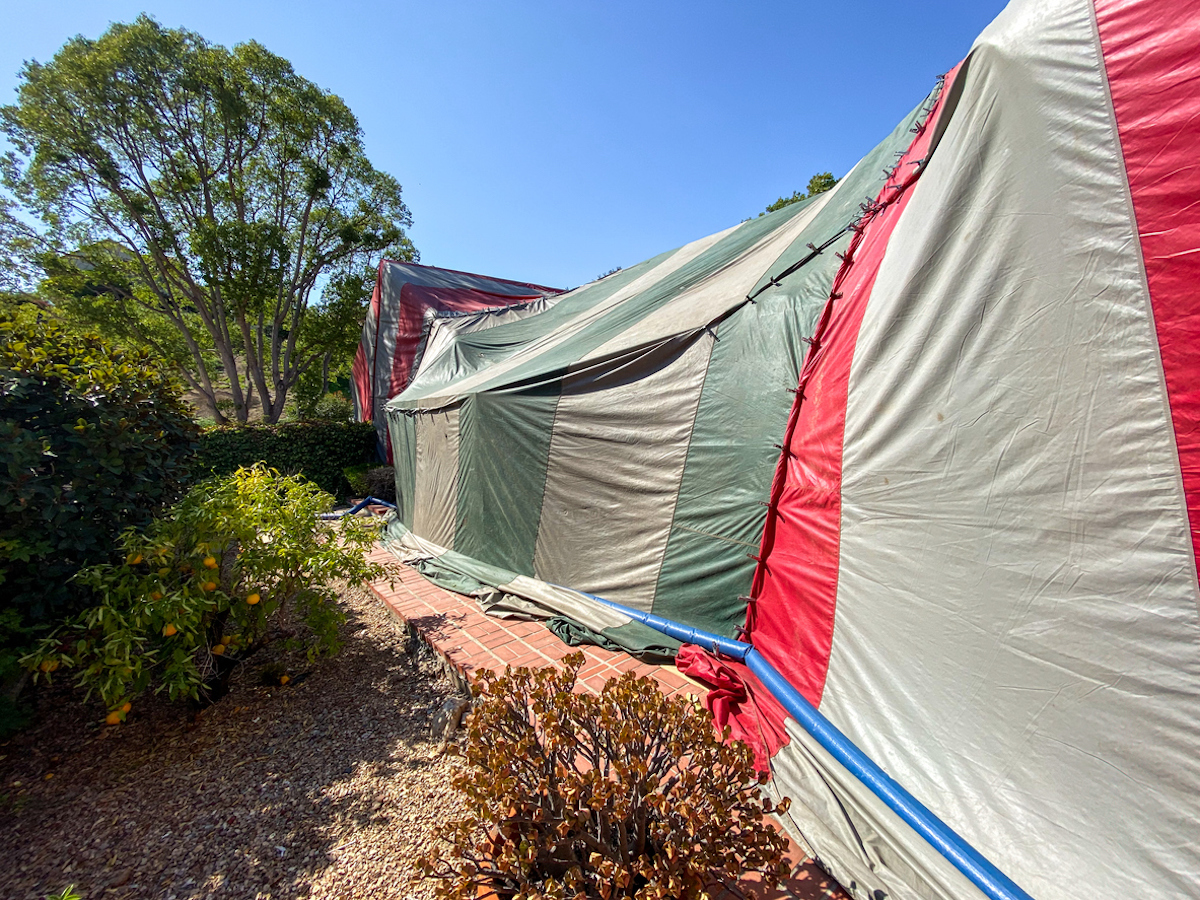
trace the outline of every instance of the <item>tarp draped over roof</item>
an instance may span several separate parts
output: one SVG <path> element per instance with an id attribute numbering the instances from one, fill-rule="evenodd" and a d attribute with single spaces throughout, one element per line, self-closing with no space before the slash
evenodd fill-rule
<path id="1" fill-rule="evenodd" d="M 357 420 L 376 422 L 382 448 L 387 440 L 383 405 L 407 386 L 437 325 L 452 317 L 460 330 L 482 329 L 506 320 L 542 311 L 560 291 L 553 288 L 385 259 L 380 265 L 352 374 L 352 389 Z"/>
<path id="2" fill-rule="evenodd" d="M 807 337 L 811 336 L 848 237 L 844 228 L 884 183 L 884 169 L 909 142 L 919 107 L 873 154 L 829 192 L 690 244 L 561 296 L 545 312 L 478 332 L 457 333 L 438 356 L 427 351 L 408 388 L 387 405 L 403 525 L 429 541 L 503 570 L 590 592 L 731 635 L 742 619 L 765 511 L 764 506 Z M 634 650 L 644 650 L 641 628 L 609 630 L 605 638 Z M 833 237 L 836 243 L 772 287 L 770 281 Z"/>
<path id="3" fill-rule="evenodd" d="M 966 60 L 831 192 L 683 247 L 564 295 L 547 310 L 485 330 L 448 333 L 388 408 L 402 512 L 389 537 L 427 572 L 507 614 L 553 614 L 559 634 L 667 654 L 675 647 L 564 585 L 730 636 L 738 627 L 837 728 L 1035 898 L 1195 896 L 1200 873 L 1200 598 L 1195 557 L 1200 502 L 1200 8 L 1154 0 L 1016 0 L 977 40 Z M 708 697 L 719 720 L 759 747 L 779 793 L 793 798 L 792 823 L 841 883 L 859 898 L 974 898 L 981 894 L 802 730 L 738 664 L 683 647 L 677 664 L 718 687 Z"/>
<path id="4" fill-rule="evenodd" d="M 838 728 L 1034 897 L 1194 895 L 1200 882 L 1200 846 L 1192 839 L 1200 810 L 1200 646 L 1195 544 L 1200 355 L 1200 166 L 1200 13 L 1160 2 L 1055 2 L 1013 4 L 983 33 L 947 88 L 946 100 L 909 152 L 921 175 L 888 210 L 864 218 L 861 243 L 844 265 L 825 333 L 808 358 L 780 457 L 746 624 L 750 639 Z M 841 882 L 894 897 L 968 897 L 978 895 L 771 704 L 749 702 L 756 685 L 725 686 L 721 715 L 771 745 L 777 788 L 799 800 L 792 813 Z"/>

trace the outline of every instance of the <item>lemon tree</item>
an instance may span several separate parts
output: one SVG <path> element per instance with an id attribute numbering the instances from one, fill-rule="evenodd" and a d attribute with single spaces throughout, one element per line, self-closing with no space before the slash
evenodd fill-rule
<path id="1" fill-rule="evenodd" d="M 73 670 L 80 684 L 99 694 L 110 708 L 108 723 L 123 722 L 134 696 L 152 687 L 175 699 L 214 700 L 224 693 L 236 662 L 251 655 L 272 637 L 271 621 L 289 606 L 307 628 L 291 640 L 305 646 L 311 658 L 339 650 L 338 627 L 344 617 L 336 601 L 336 581 L 358 582 L 382 576 L 383 568 L 364 559 L 376 532 L 352 516 L 326 523 L 318 515 L 331 509 L 333 498 L 297 476 L 287 477 L 260 465 L 197 484 L 173 509 L 142 532 L 128 531 L 122 537 L 123 562 L 92 566 L 77 576 L 101 600 L 40 643 L 23 661 L 39 678 L 51 678 L 56 670 Z"/>

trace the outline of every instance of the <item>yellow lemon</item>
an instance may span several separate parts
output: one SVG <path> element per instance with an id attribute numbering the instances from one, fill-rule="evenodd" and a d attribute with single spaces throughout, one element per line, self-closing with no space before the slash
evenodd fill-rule
<path id="1" fill-rule="evenodd" d="M 259 593 L 252 593 L 247 596 L 246 600 L 247 604 L 252 606 L 258 604 L 261 599 Z"/>
<path id="2" fill-rule="evenodd" d="M 120 711 L 125 713 L 129 713 L 132 708 L 131 702 L 127 702 L 121 706 Z"/>
<path id="3" fill-rule="evenodd" d="M 177 627 L 173 624 L 167 624 L 163 630 L 163 635 L 167 637 L 171 637 L 177 633 Z"/>
<path id="4" fill-rule="evenodd" d="M 281 676 L 279 681 L 281 685 L 285 685 L 291 680 L 290 676 L 286 675 Z"/>
<path id="5" fill-rule="evenodd" d="M 143 556 L 139 553 L 135 553 L 127 556 L 127 563 L 131 565 L 139 565 L 143 560 Z"/>
<path id="6" fill-rule="evenodd" d="M 212 647 L 212 653 L 219 656 L 224 654 L 226 649 L 225 644 L 218 643 Z"/>
<path id="7" fill-rule="evenodd" d="M 216 559 L 211 556 L 207 556 L 203 561 L 203 565 L 207 568 L 214 569 L 218 567 L 218 563 Z"/>
<path id="8" fill-rule="evenodd" d="M 153 591 L 151 594 L 151 598 L 156 601 L 162 599 L 163 595 L 160 591 Z"/>
<path id="9" fill-rule="evenodd" d="M 211 581 L 202 583 L 202 587 L 205 592 L 210 592 L 216 589 L 218 583 Z"/>
<path id="10" fill-rule="evenodd" d="M 108 725 L 118 725 L 121 721 L 121 714 L 115 711 L 108 714 L 105 719 L 105 723 Z"/>
<path id="11" fill-rule="evenodd" d="M 59 666 L 59 662 L 54 660 L 46 660 L 41 663 L 39 667 L 42 672 L 47 673 L 55 671 Z"/>

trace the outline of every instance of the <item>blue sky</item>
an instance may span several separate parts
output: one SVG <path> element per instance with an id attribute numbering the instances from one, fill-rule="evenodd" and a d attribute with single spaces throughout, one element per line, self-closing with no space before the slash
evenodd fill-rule
<path id="1" fill-rule="evenodd" d="M 925 95 L 937 77 L 963 57 L 977 34 L 1003 7 L 1001 0 L 812 3 L 646 2 L 567 0 L 560 2 L 375 2 L 266 4 L 250 2 L 60 2 L 42 0 L 8 8 L 0 55 L 0 100 L 11 102 L 22 60 L 48 60 L 73 33 L 97 37 L 111 21 L 128 21 L 144 10 L 168 26 L 185 26 L 222 45 L 253 39 L 292 62 L 299 73 L 343 97 L 360 119 L 372 163 L 398 177 L 415 220 L 411 235 L 428 264 L 560 286 L 573 286 L 753 216 L 780 195 L 804 189 L 810 174 L 828 169 L 840 177 Z"/>

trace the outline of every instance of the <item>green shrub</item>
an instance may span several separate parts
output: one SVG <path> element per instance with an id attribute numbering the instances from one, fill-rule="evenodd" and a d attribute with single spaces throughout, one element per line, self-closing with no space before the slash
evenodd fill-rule
<path id="1" fill-rule="evenodd" d="M 26 626 L 52 623 L 81 609 L 86 594 L 69 580 L 79 568 L 108 559 L 122 530 L 147 524 L 154 514 L 179 498 L 190 479 L 198 434 L 177 382 L 145 351 L 114 348 L 96 335 L 71 335 L 52 320 L 31 324 L 0 315 L 0 590 Z"/>
<path id="2" fill-rule="evenodd" d="M 396 499 L 395 472 L 393 466 L 378 466 L 369 469 L 365 475 L 365 482 L 366 494 L 375 498 L 395 503 Z"/>
<path id="3" fill-rule="evenodd" d="M 343 393 L 332 391 L 323 396 L 314 406 L 306 419 L 317 421 L 344 422 L 352 420 L 354 416 L 354 409 L 353 402 Z"/>
<path id="4" fill-rule="evenodd" d="M 198 467 L 208 474 L 225 475 L 243 467 L 261 463 L 287 474 L 300 474 L 340 500 L 345 499 L 349 488 L 344 473 L 345 468 L 372 462 L 376 456 L 377 437 L 372 423 L 342 422 L 292 422 L 273 425 L 226 426 L 207 429 L 201 435 Z"/>
<path id="5" fill-rule="evenodd" d="M 503 676 L 484 671 L 476 687 L 474 709 L 468 721 L 465 755 L 470 767 L 453 781 L 466 798 L 468 814 L 437 832 L 451 845 L 449 854 L 433 851 L 418 862 L 426 876 L 439 878 L 438 897 L 465 900 L 478 894 L 525 900 L 539 898 L 713 898 L 747 872 L 760 872 L 771 882 L 786 877 L 786 839 L 762 820 L 772 803 L 761 796 L 749 748 L 714 731 L 711 715 L 692 701 L 664 696 L 653 681 L 629 673 L 609 681 L 600 695 L 573 692 L 584 655 L 577 653 L 565 659 L 566 669 L 508 669 Z"/>
<path id="6" fill-rule="evenodd" d="M 121 539 L 125 562 L 90 567 L 79 578 L 92 587 L 100 602 L 45 640 L 22 662 L 42 678 L 61 668 L 78 670 L 78 683 L 100 694 L 110 709 L 110 724 L 122 719 L 133 698 L 153 684 L 175 699 L 212 700 L 223 694 L 234 666 L 260 648 L 269 637 L 268 626 L 281 610 L 290 606 L 309 630 L 301 640 L 311 656 L 336 652 L 342 614 L 336 602 L 335 580 L 358 582 L 383 575 L 381 567 L 367 562 L 364 555 L 377 533 L 352 516 L 326 523 L 317 517 L 332 507 L 332 498 L 307 481 L 258 466 L 195 486 L 173 510 L 141 532 L 128 531 Z"/>
<path id="7" fill-rule="evenodd" d="M 350 489 L 350 496 L 358 498 L 364 497 L 368 495 L 367 481 L 367 472 L 371 468 L 370 464 L 363 464 L 358 466 L 348 467 L 343 470 L 347 483 Z"/>

